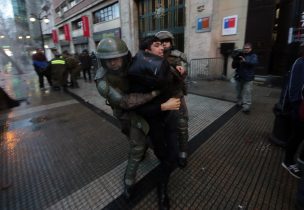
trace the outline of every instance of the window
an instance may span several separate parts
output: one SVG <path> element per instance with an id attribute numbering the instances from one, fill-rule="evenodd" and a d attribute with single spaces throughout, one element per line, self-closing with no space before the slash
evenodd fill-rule
<path id="1" fill-rule="evenodd" d="M 57 8 L 55 11 L 57 15 L 57 16 L 61 17 L 62 16 L 62 12 L 61 12 L 60 8 Z"/>
<path id="2" fill-rule="evenodd" d="M 114 4 L 109 6 L 101 9 L 93 13 L 94 19 L 94 23 L 98 23 L 112 20 L 120 17 L 119 8 L 119 4 L 117 3 Z"/>
<path id="3" fill-rule="evenodd" d="M 77 19 L 77 20 L 72 22 L 72 29 L 75 30 L 82 29 L 82 19 Z"/>
<path id="4" fill-rule="evenodd" d="M 69 2 L 70 8 L 71 8 L 78 4 L 81 0 L 69 0 Z"/>
<path id="5" fill-rule="evenodd" d="M 76 5 L 76 1 L 74 0 L 73 0 L 68 3 L 70 3 L 70 7 L 72 7 Z"/>
<path id="6" fill-rule="evenodd" d="M 66 3 L 65 3 L 61 5 L 62 11 L 65 12 L 68 10 L 68 7 Z"/>

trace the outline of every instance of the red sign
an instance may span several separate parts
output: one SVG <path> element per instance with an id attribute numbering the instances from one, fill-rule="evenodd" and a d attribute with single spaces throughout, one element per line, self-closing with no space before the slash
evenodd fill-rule
<path id="1" fill-rule="evenodd" d="M 58 39 L 57 30 L 55 29 L 53 30 L 52 31 L 52 39 L 55 44 L 58 43 Z"/>
<path id="2" fill-rule="evenodd" d="M 85 37 L 90 37 L 89 21 L 89 20 L 87 16 L 82 16 L 82 21 L 83 35 Z"/>
<path id="3" fill-rule="evenodd" d="M 71 41 L 70 30 L 69 29 L 69 25 L 67 24 L 64 25 L 64 30 L 65 40 L 70 41 Z"/>

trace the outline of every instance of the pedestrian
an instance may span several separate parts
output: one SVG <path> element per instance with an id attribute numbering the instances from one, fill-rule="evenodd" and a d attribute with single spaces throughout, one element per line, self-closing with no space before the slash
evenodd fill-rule
<path id="1" fill-rule="evenodd" d="M 287 89 L 287 93 L 288 101 L 291 111 L 291 135 L 288 140 L 285 149 L 285 157 L 283 163 L 282 161 L 282 166 L 292 175 L 297 178 L 300 178 L 302 175 L 302 171 L 299 169 L 295 159 L 296 154 L 300 146 L 304 139 L 304 119 L 301 119 L 300 112 L 301 103 L 303 103 L 304 93 L 304 42 L 300 46 L 300 56 L 294 63 L 291 69 L 289 76 L 289 81 Z M 299 156 L 299 160 L 304 164 L 304 149 L 302 149 Z"/>
<path id="2" fill-rule="evenodd" d="M 90 56 L 88 52 L 88 50 L 84 49 L 80 55 L 79 56 L 79 60 L 81 64 L 84 80 L 87 81 L 87 76 L 88 74 L 88 78 L 91 83 L 91 71 L 92 61 Z"/>
<path id="3" fill-rule="evenodd" d="M 52 86 L 53 84 L 52 89 L 56 91 L 62 90 L 61 89 L 62 87 L 65 88 L 67 84 L 66 85 L 64 75 L 66 72 L 66 62 L 58 52 L 55 52 L 54 55 L 55 56 L 49 63 L 48 68 L 47 70 L 51 72 Z"/>
<path id="4" fill-rule="evenodd" d="M 188 137 L 189 139 L 188 130 L 188 111 L 184 95 L 188 94 L 187 93 L 187 87 L 185 81 L 187 74 L 186 68 L 187 64 L 187 60 L 186 55 L 178 50 L 174 46 L 174 37 L 172 33 L 168 31 L 160 31 L 154 35 L 160 39 L 164 48 L 164 57 L 174 69 L 173 70 L 175 73 L 177 78 L 175 88 L 176 86 L 176 92 L 175 96 L 181 99 L 181 105 L 179 110 L 178 121 L 178 135 L 179 155 L 178 164 L 180 168 L 184 168 L 187 164 L 188 148 Z"/>
<path id="5" fill-rule="evenodd" d="M 243 51 L 237 55 L 233 58 L 232 67 L 236 69 L 235 76 L 236 83 L 237 101 L 237 105 L 242 107 L 242 112 L 246 113 L 250 112 L 250 110 L 252 103 L 252 93 L 253 83 L 255 72 L 255 68 L 258 63 L 258 58 L 256 54 L 252 52 L 252 44 L 248 42 L 247 44 L 246 42 L 243 48 Z"/>
<path id="6" fill-rule="evenodd" d="M 97 47 L 97 56 L 100 60 L 102 67 L 98 69 L 95 79 L 97 88 L 100 95 L 104 97 L 113 110 L 113 114 L 120 122 L 122 131 L 128 138 L 130 147 L 128 161 L 124 177 L 124 192 L 123 194 L 126 199 L 130 198 L 132 194 L 135 182 L 136 174 L 139 164 L 147 148 L 146 136 L 149 130 L 149 126 L 145 120 L 134 112 L 127 110 L 141 105 L 151 100 L 157 96 L 157 91 L 152 90 L 151 92 L 143 94 L 141 93 L 129 93 L 129 82 L 127 76 L 127 72 L 132 59 L 129 51 L 123 40 L 116 38 L 106 38 L 101 40 Z M 173 105 L 169 104 L 162 105 L 168 109 L 170 109 L 172 105 L 175 109 L 175 102 Z"/>
<path id="7" fill-rule="evenodd" d="M 79 65 L 79 61 L 75 58 L 67 51 L 63 51 L 62 55 L 64 59 L 66 62 L 66 72 L 64 75 L 64 83 L 66 83 L 67 85 L 68 75 L 70 75 L 70 88 L 79 88 L 79 83 L 78 85 L 77 78 L 79 73 L 81 69 L 81 66 Z"/>
<path id="8" fill-rule="evenodd" d="M 36 53 L 32 55 L 32 60 L 35 72 L 36 72 L 39 80 L 39 86 L 41 90 L 43 90 L 45 89 L 44 82 L 44 77 L 46 77 L 48 82 L 51 87 L 52 85 L 51 76 L 51 72 L 47 70 L 48 64 L 48 62 L 45 55 L 43 50 L 39 48 L 37 50 L 36 48 Z"/>
<path id="9" fill-rule="evenodd" d="M 156 36 L 146 37 L 141 43 L 140 41 L 140 50 L 136 55 L 130 68 L 128 74 L 130 78 L 130 91 L 146 93 L 154 89 L 160 89 L 160 95 L 151 101 L 135 109 L 136 113 L 141 116 L 148 122 L 150 128 L 149 133 L 150 139 L 153 146 L 154 153 L 160 162 L 160 175 L 157 187 L 157 193 L 159 209 L 170 209 L 170 204 L 167 190 L 171 171 L 176 166 L 178 154 L 177 141 L 177 111 L 180 107 L 180 98 L 172 98 L 175 89 L 173 79 L 170 73 L 170 65 L 163 57 L 164 49 L 160 40 Z M 169 100 L 175 100 L 177 104 L 176 109 L 169 111 L 162 107 L 162 102 Z"/>

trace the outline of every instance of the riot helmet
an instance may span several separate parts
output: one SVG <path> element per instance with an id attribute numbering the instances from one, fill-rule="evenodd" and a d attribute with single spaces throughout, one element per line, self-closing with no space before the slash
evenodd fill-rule
<path id="1" fill-rule="evenodd" d="M 110 37 L 112 38 L 105 38 L 100 41 L 97 47 L 97 51 L 96 55 L 98 59 L 100 59 L 102 65 L 105 69 L 110 70 L 114 70 L 105 65 L 107 64 L 105 63 L 118 58 L 122 58 L 123 62 L 122 64 L 122 68 L 118 70 L 127 68 L 131 61 L 131 54 L 129 51 L 127 46 L 124 41 L 118 38 Z"/>

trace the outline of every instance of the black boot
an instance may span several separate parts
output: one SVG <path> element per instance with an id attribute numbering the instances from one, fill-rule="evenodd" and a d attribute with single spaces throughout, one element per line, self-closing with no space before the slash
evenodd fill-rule
<path id="1" fill-rule="evenodd" d="M 167 184 L 161 183 L 157 186 L 157 190 L 158 202 L 159 210 L 168 210 L 170 209 L 169 198 L 167 192 Z"/>
<path id="2" fill-rule="evenodd" d="M 185 168 L 186 167 L 188 162 L 187 163 L 187 158 L 179 157 L 178 160 L 178 164 L 179 168 Z"/>
<path id="3" fill-rule="evenodd" d="M 132 196 L 134 188 L 134 185 L 128 185 L 124 184 L 124 187 L 123 196 L 125 199 L 126 200 L 130 200 Z"/>

